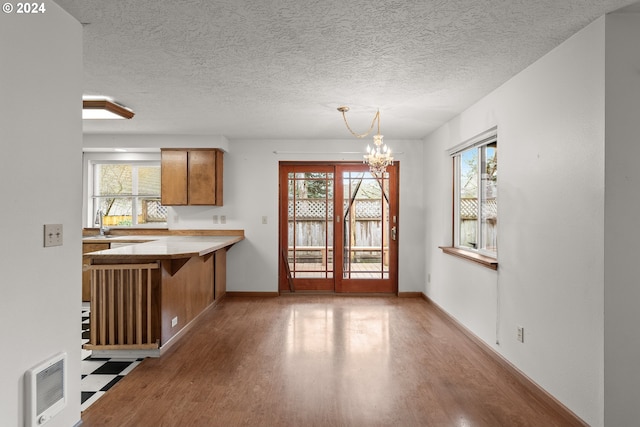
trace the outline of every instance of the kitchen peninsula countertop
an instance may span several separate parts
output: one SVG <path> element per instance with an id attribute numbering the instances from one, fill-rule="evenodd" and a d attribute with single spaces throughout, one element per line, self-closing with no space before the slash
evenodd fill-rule
<path id="1" fill-rule="evenodd" d="M 133 260 L 138 259 L 173 259 L 188 258 L 194 256 L 203 256 L 234 244 L 244 239 L 244 235 L 196 236 L 173 236 L 129 235 L 125 236 L 87 236 L 83 238 L 83 242 L 100 243 L 108 243 L 113 242 L 134 244 L 84 254 L 84 256 L 97 260 L 121 259 L 125 258 Z"/>

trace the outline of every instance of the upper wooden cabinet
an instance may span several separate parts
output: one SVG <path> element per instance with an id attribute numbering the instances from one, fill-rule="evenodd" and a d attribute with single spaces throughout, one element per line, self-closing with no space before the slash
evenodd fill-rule
<path id="1" fill-rule="evenodd" d="M 216 149 L 161 149 L 161 201 L 163 205 L 208 205 L 223 206 L 223 151 Z"/>
<path id="2" fill-rule="evenodd" d="M 183 150 L 171 150 L 161 149 L 161 203 L 164 205 L 188 205 L 188 152 Z"/>

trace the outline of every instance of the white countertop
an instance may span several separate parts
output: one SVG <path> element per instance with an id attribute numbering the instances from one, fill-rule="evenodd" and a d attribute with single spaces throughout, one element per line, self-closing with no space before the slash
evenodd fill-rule
<path id="1" fill-rule="evenodd" d="M 171 236 L 163 235 L 112 235 L 108 234 L 103 236 L 99 235 L 86 236 L 82 239 L 84 243 L 109 243 L 113 242 L 124 243 L 140 243 L 165 239 Z"/>
<path id="2" fill-rule="evenodd" d="M 244 239 L 241 235 L 221 236 L 144 236 L 97 237 L 93 236 L 83 238 L 83 242 L 102 243 L 118 242 L 123 243 L 135 243 L 130 245 L 82 254 L 93 259 L 151 259 L 173 259 L 186 258 L 194 256 L 201 256 L 232 245 Z"/>

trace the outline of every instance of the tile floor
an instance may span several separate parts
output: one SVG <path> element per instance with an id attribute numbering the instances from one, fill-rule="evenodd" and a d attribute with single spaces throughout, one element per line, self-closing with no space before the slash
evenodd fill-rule
<path id="1" fill-rule="evenodd" d="M 92 357 L 91 351 L 82 349 L 81 364 L 81 410 L 83 411 L 103 395 L 107 391 L 121 379 L 135 368 L 143 359 L 98 358 Z M 89 307 L 83 303 L 82 312 L 82 345 L 89 341 Z"/>

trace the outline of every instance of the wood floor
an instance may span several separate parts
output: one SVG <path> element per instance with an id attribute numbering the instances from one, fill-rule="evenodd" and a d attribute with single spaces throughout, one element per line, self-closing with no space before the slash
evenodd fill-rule
<path id="1" fill-rule="evenodd" d="M 207 313 L 182 341 L 159 359 L 147 359 L 82 414 L 83 427 L 108 426 L 120 427 L 195 426 L 444 426 L 466 427 L 491 426 L 556 426 L 575 425 L 534 396 L 426 302 L 419 298 L 299 295 L 270 298 L 229 297 Z"/>

